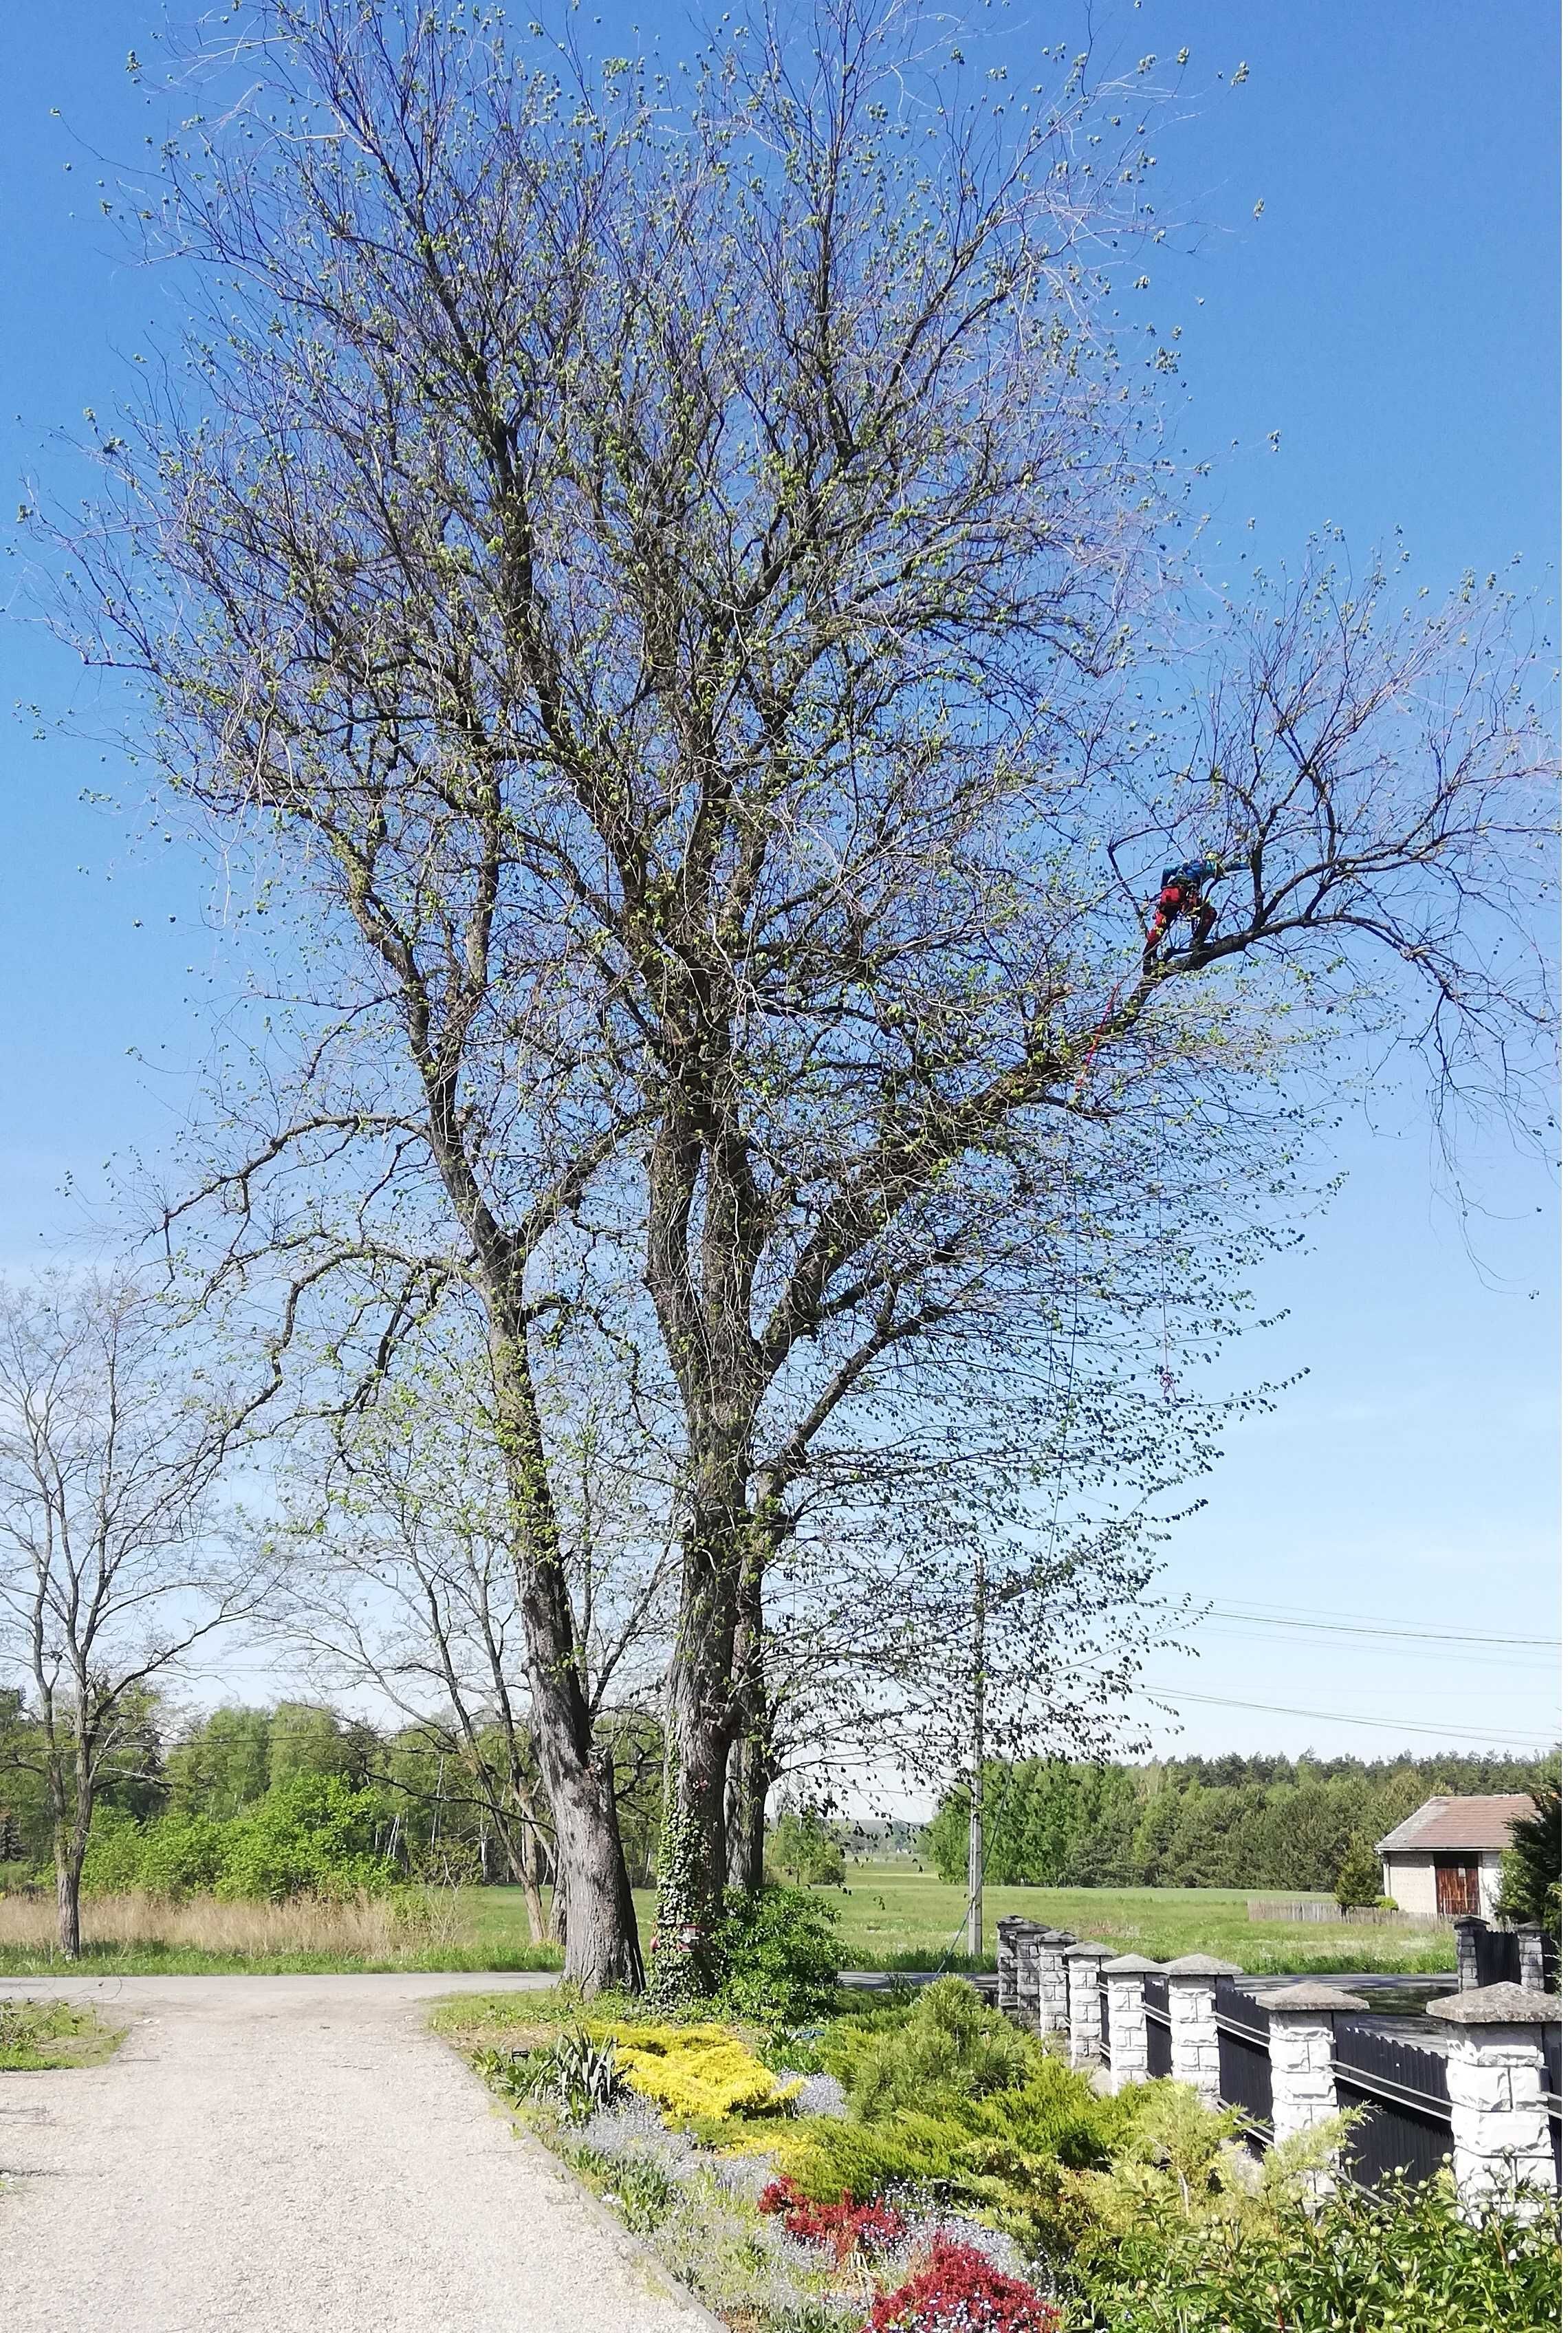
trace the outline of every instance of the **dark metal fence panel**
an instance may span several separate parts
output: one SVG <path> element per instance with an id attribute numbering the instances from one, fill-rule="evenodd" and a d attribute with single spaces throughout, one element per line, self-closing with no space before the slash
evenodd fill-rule
<path id="1" fill-rule="evenodd" d="M 1151 2079 L 1169 2078 L 1172 2069 L 1172 2049 L 1170 2019 L 1168 1982 L 1162 1977 L 1152 1974 L 1144 1976 L 1143 1988 L 1148 2069 Z"/>
<path id="2" fill-rule="evenodd" d="M 1521 1975 L 1520 1944 L 1516 1932 L 1487 1926 L 1475 1931 L 1477 1984 L 1483 1987 L 1500 1983 L 1519 1983 Z"/>
<path id="3" fill-rule="evenodd" d="M 1098 1979 L 1098 1987 L 1100 2019 L 1100 2051 L 1103 2061 L 1108 2065 L 1110 2061 L 1110 2028 L 1108 1983 L 1102 1973 Z"/>
<path id="4" fill-rule="evenodd" d="M 1257 1997 L 1238 1988 L 1231 1979 L 1222 1977 L 1218 1983 L 1216 1994 L 1216 2009 L 1219 2017 L 1258 2039 L 1267 2047 L 1268 2033 L 1268 2019 L 1267 2010 Z"/>
<path id="5" fill-rule="evenodd" d="M 1146 2018 L 1148 2073 L 1151 2079 L 1162 2079 L 1171 2076 L 1173 2062 L 1172 2041 L 1169 2022 L 1150 2013 Z"/>
<path id="6" fill-rule="evenodd" d="M 1434 2100 L 1446 2118 L 1448 2109 L 1447 2059 L 1444 2052 L 1403 2042 L 1380 2031 L 1341 2018 L 1335 2020 L 1334 2068 L 1353 2079 L 1358 2074 L 1369 2077 L 1372 2086 L 1414 2093 L 1418 2098 Z"/>
<path id="7" fill-rule="evenodd" d="M 1219 2034 L 1220 2098 L 1224 2103 L 1238 2107 L 1249 2122 L 1266 2130 L 1272 2125 L 1272 2075 L 1267 2042 L 1267 2014 L 1252 1996 L 1239 1991 L 1227 1979 L 1217 1987 L 1216 2011 Z"/>
<path id="8" fill-rule="evenodd" d="M 1369 2093 L 1358 2081 L 1336 2079 L 1336 2097 L 1340 2109 L 1358 2109 L 1360 2118 L 1350 2131 L 1341 2157 L 1343 2168 L 1361 2187 L 1372 2188 L 1389 2176 L 1399 2175 L 1416 2180 L 1432 2177 L 1452 2154 L 1452 2134 L 1448 2120 Z"/>
<path id="9" fill-rule="evenodd" d="M 1335 2020 L 1334 2069 L 1340 2109 L 1357 2109 L 1360 2118 L 1350 2134 L 1342 2160 L 1351 2177 L 1366 2188 L 1394 2174 L 1419 2180 L 1433 2175 L 1453 2151 L 1445 2054 L 1404 2042 L 1342 2017 Z"/>

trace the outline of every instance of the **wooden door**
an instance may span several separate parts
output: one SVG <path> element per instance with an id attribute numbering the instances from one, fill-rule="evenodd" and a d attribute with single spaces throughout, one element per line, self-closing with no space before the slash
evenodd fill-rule
<path id="1" fill-rule="evenodd" d="M 1438 1913 L 1449 1915 L 1477 1915 L 1479 1910 L 1479 1857 L 1439 1856 L 1435 1858 L 1436 1901 Z"/>

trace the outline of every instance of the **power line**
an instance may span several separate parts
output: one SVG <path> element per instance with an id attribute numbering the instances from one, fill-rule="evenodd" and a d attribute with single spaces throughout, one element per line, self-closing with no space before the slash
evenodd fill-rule
<path id="1" fill-rule="evenodd" d="M 1546 1648 L 1535 1656 L 1487 1649 L 1483 1640 L 1476 1649 L 1445 1642 L 1403 1641 L 1390 1637 L 1361 1642 L 1353 1636 L 1342 1650 L 1361 1650 L 1382 1660 L 1410 1659 L 1448 1666 L 1478 1666 L 1496 1674 L 1505 1672 L 1540 1677 L 1556 1673 L 1558 1659 Z M 1268 1633 L 1274 1623 L 1245 1620 L 1234 1627 L 1212 1626 L 1205 1619 L 1200 1626 L 1200 1642 L 1204 1645 L 1218 1640 L 1254 1643 L 1276 1641 Z M 1328 1651 L 1330 1646 L 1313 1648 Z"/>
<path id="2" fill-rule="evenodd" d="M 1176 1689 L 1166 1691 L 1158 1687 L 1141 1687 L 1140 1697 L 1181 1704 L 1190 1703 L 1255 1711 L 1272 1715 L 1294 1715 L 1337 1724 L 1344 1723 L 1410 1734 L 1423 1734 L 1451 1742 L 1463 1740 L 1547 1749 L 1554 1745 L 1540 1733 L 1524 1734 L 1506 1729 L 1477 1729 L 1453 1725 L 1438 1726 L 1401 1719 L 1384 1719 L 1256 1702 Z"/>
<path id="3" fill-rule="evenodd" d="M 1560 1649 L 1561 1641 L 1558 1637 L 1486 1633 L 1438 1627 L 1411 1627 L 1401 1622 L 1353 1615 L 1324 1615 L 1319 1607 L 1315 1617 L 1305 1617 L 1305 1608 L 1217 1604 L 1207 1608 L 1218 1617 L 1248 1620 L 1262 1626 L 1306 1629 L 1319 1632 L 1397 1637 L 1416 1641 L 1449 1642 L 1464 1645 L 1515 1647 L 1540 1649 Z"/>

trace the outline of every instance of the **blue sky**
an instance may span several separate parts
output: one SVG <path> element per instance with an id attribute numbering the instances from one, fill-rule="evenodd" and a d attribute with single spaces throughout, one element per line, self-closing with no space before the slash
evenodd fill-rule
<path id="1" fill-rule="evenodd" d="M 1184 386 L 1174 436 L 1217 462 L 1210 490 L 1218 546 L 1287 559 L 1326 520 L 1362 547 L 1402 526 L 1419 578 L 1434 585 L 1508 562 L 1557 609 L 1556 12 L 1525 0 L 1316 0 L 1313 6 L 1121 0 L 1095 13 L 1103 53 L 1193 53 L 1159 150 L 1171 207 L 1196 224 L 1167 253 L 1150 314 L 1183 326 Z M 1556 1637 L 1556 1195 L 1546 1175 L 1500 1148 L 1484 1161 L 1468 1240 L 1439 1198 L 1420 1106 L 1392 1093 L 1380 1131 L 1351 1126 L 1335 1153 L 1350 1181 L 1304 1257 L 1279 1263 L 1260 1293 L 1289 1318 L 1253 1341 L 1250 1375 L 1310 1374 L 1271 1416 L 1239 1432 L 1202 1513 L 1173 1543 L 1171 1585 L 1228 1608 L 1267 1609 L 1276 1626 L 1210 1620 L 1190 1660 L 1162 1656 L 1152 1675 L 1181 1698 L 1182 1729 L 1163 1748 L 1382 1751 L 1451 1737 L 1506 1746 L 1556 1735 L 1556 1672 L 1545 1652 L 1464 1638 Z M 110 1156 L 166 1149 L 178 1126 L 225 965 L 210 920 L 211 877 L 182 846 L 133 840 L 127 819 L 78 800 L 124 777 L 79 744 L 36 740 L 26 716 L 10 724 L 0 770 L 0 1263 L 25 1263 L 81 1224 L 63 1181 L 97 1188 Z M 98 216 L 97 153 L 130 159 L 156 121 L 124 69 L 162 14 L 153 0 L 74 0 L 70 9 L 26 6 L 8 23 L 0 292 L 6 352 L 0 409 L 0 493 L 42 472 L 68 485 L 49 433 L 109 406 L 129 354 L 177 322 L 177 287 L 126 268 Z M 975 11 L 970 35 L 1020 77 L 1047 43 L 1083 43 L 1085 10 L 1008 4 Z M 0 703 L 60 705 L 76 682 L 10 592 L 0 634 Z M 1443 1635 L 1378 1638 L 1282 1624 L 1351 1618 Z M 684 13 L 670 11 L 664 49 L 690 48 Z"/>

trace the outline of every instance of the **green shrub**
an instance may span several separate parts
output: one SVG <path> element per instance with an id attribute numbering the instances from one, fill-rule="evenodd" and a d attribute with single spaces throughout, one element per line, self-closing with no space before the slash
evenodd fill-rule
<path id="1" fill-rule="evenodd" d="M 731 2016 L 772 2027 L 808 2023 L 832 2007 L 837 1994 L 839 1955 L 836 1911 L 828 1903 L 805 1890 L 768 1887 L 757 1891 L 726 1890 L 724 1916 L 714 1945 L 718 1973 L 714 2004 Z"/>
<path id="2" fill-rule="evenodd" d="M 1194 2328 L 1223 2328 L 1232 2333 L 1541 2333 L 1560 2322 L 1561 2214 L 1554 2207 L 1530 2223 L 1492 2216 L 1473 2226 L 1457 2213 L 1451 2182 L 1445 2176 L 1412 2186 L 1391 2183 L 1372 2193 L 1342 2184 L 1315 2209 L 1294 2200 L 1278 2209 L 1270 2225 L 1257 2214 L 1243 2236 L 1226 2217 L 1143 2209 L 1113 2229 L 1084 2232 L 1058 2264 L 1056 2280 L 1065 2333 L 1194 2333 Z"/>
<path id="3" fill-rule="evenodd" d="M 1039 2044 L 999 2012 L 987 2008 L 975 1988 L 961 1978 L 942 1978 L 919 1994 L 913 2011 L 888 2031 L 845 2038 L 840 2065 L 831 2067 L 845 2081 L 854 2114 L 875 2120 L 903 2108 L 940 2114 L 949 2103 L 1023 2088 L 1041 2062 Z"/>
<path id="4" fill-rule="evenodd" d="M 283 1900 L 300 1894 L 344 1898 L 364 1892 L 383 1893 L 397 1882 L 397 1867 L 373 1850 L 378 1806 L 374 1792 L 356 1790 L 340 1776 L 302 1773 L 272 1789 L 246 1813 L 225 1825 L 223 1867 L 214 1892 L 226 1900 Z"/>
<path id="5" fill-rule="evenodd" d="M 1503 1917 L 1522 1924 L 1541 1925 L 1560 1939 L 1562 1933 L 1562 1797 L 1560 1784 L 1553 1781 L 1532 1791 L 1534 1812 L 1510 1824 L 1511 1843 L 1502 1859 L 1503 1886 L 1498 1909 Z"/>
<path id="6" fill-rule="evenodd" d="M 96 1812 L 82 1877 L 89 1896 L 134 1892 L 176 1900 L 210 1891 L 227 1900 L 282 1900 L 303 1895 L 345 1899 L 365 1892 L 380 1894 L 399 1883 L 398 1868 L 375 1849 L 378 1805 L 373 1791 L 356 1789 L 340 1775 L 301 1773 L 274 1787 L 240 1815 L 223 1820 L 204 1813 L 172 1811 L 140 1823 L 120 1810 L 109 1806 Z"/>
<path id="7" fill-rule="evenodd" d="M 780 2168 L 816 2201 L 831 2201 L 846 2194 L 863 2203 L 892 2187 L 917 2186 L 977 2214 L 1036 2247 L 1056 2206 L 1065 2175 L 1107 2163 L 1129 2127 L 1132 2092 L 1110 2098 L 1097 2097 L 1087 2080 L 1035 2046 L 1024 2079 L 976 2096 L 951 2086 L 925 2102 L 892 2105 L 879 2092 L 875 2116 L 854 2113 L 847 2118 L 812 2117 L 786 2131 L 777 2149 Z"/>
<path id="8" fill-rule="evenodd" d="M 138 1861 L 138 1885 L 148 1893 L 174 1899 L 213 1890 L 225 1866 L 230 1827 L 209 1816 L 168 1814 L 144 1828 Z"/>
<path id="9" fill-rule="evenodd" d="M 940 2200 L 972 2197 L 976 2167 L 971 2157 L 972 2131 L 959 2120 L 904 2110 L 875 2123 L 824 2117 L 808 2118 L 784 2130 L 775 2151 L 780 2170 L 814 2201 L 827 2203 L 847 2196 L 864 2203 L 893 2188 L 928 2186 Z"/>
<path id="10" fill-rule="evenodd" d="M 207 1816 L 168 1813 L 140 1824 L 122 1810 L 110 1807 L 96 1811 L 81 1879 L 88 1895 L 140 1892 L 173 1900 L 212 1889 L 223 1868 L 231 1826 Z"/>

